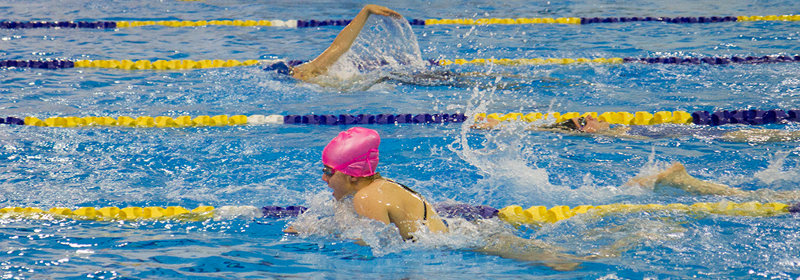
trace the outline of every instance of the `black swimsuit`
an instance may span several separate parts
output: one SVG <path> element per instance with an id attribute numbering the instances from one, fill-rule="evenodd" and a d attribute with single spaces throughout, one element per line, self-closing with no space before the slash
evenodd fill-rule
<path id="1" fill-rule="evenodd" d="M 396 184 L 402 187 L 420 199 L 420 200 L 423 204 L 424 213 L 423 216 L 423 221 L 427 221 L 427 204 L 421 195 L 417 192 L 407 186 L 390 179 L 385 179 L 388 181 Z"/>

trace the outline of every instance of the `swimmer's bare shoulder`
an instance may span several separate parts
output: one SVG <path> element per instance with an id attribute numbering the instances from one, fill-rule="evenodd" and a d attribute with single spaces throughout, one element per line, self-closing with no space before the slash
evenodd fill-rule
<path id="1" fill-rule="evenodd" d="M 371 184 L 355 193 L 353 197 L 353 205 L 356 213 L 362 216 L 383 222 L 386 224 L 390 224 L 392 222 L 389 216 L 389 208 L 396 204 L 392 198 L 386 196 L 386 192 L 383 191 L 381 182 L 380 184 L 377 179 Z"/>

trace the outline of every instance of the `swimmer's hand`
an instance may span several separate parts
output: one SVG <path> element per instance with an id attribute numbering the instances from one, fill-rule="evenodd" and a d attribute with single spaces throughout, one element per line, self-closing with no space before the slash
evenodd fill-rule
<path id="1" fill-rule="evenodd" d="M 296 234 L 300 233 L 292 226 L 290 226 L 282 231 L 285 233 L 290 234 Z"/>
<path id="2" fill-rule="evenodd" d="M 500 122 L 499 120 L 491 118 L 486 118 L 481 116 L 477 116 L 479 117 L 476 117 L 476 123 L 469 127 L 473 129 L 478 129 L 487 130 L 495 128 Z"/>
<path id="3" fill-rule="evenodd" d="M 390 9 L 389 8 L 377 5 L 370 4 L 365 6 L 362 10 L 365 11 L 370 14 L 380 15 L 384 16 L 388 16 L 398 18 L 402 18 L 402 15 L 401 15 L 397 12 Z"/>

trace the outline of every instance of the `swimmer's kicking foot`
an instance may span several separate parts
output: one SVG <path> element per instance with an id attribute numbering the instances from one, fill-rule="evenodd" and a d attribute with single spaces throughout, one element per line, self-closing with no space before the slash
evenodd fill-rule
<path id="1" fill-rule="evenodd" d="M 686 168 L 682 163 L 675 162 L 666 169 L 654 175 L 639 177 L 635 177 L 626 183 L 626 185 L 638 185 L 653 189 L 658 185 L 679 186 L 686 181 L 686 177 L 692 177 L 686 172 Z"/>
<path id="2" fill-rule="evenodd" d="M 693 194 L 704 195 L 747 196 L 749 192 L 734 188 L 721 184 L 700 180 L 688 174 L 684 165 L 680 163 L 673 163 L 669 168 L 657 174 L 653 175 L 633 178 L 624 185 L 629 186 L 636 185 L 654 189 L 663 186 L 674 187 Z"/>

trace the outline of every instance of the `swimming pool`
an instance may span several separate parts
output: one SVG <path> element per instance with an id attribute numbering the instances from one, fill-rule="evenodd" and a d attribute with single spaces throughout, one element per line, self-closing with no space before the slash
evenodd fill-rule
<path id="1" fill-rule="evenodd" d="M 4 278 L 352 278 L 522 278 L 796 278 L 800 273 L 798 221 L 794 216 L 757 217 L 671 212 L 645 212 L 576 218 L 540 227 L 522 227 L 514 233 L 561 246 L 567 252 L 584 256 L 618 240 L 633 240 L 620 255 L 583 263 L 577 271 L 559 272 L 534 264 L 468 251 L 485 233 L 466 229 L 435 240 L 406 244 L 387 239 L 385 233 L 348 228 L 331 219 L 330 191 L 321 179 L 320 153 L 325 143 L 348 126 L 276 125 L 170 128 L 89 127 L 66 128 L 0 125 L 0 207 L 178 206 L 311 206 L 320 220 L 301 221 L 318 228 L 316 233 L 291 237 L 281 232 L 294 219 L 229 217 L 200 221 L 161 220 L 99 221 L 64 219 L 0 219 L 0 264 Z M 461 112 L 550 112 L 772 109 L 799 109 L 800 81 L 796 63 L 693 65 L 626 63 L 507 66 L 491 65 L 447 65 L 444 69 L 509 74 L 501 78 L 480 77 L 472 87 L 423 86 L 386 82 L 361 90 L 342 91 L 284 79 L 255 66 L 174 71 L 136 71 L 84 68 L 64 69 L 0 68 L 0 116 L 159 116 L 241 114 L 379 114 Z M 621 187 L 629 178 L 675 161 L 683 162 L 693 175 L 745 189 L 798 190 L 798 142 L 760 143 L 729 143 L 695 137 L 641 140 L 573 136 L 526 131 L 522 123 L 495 131 L 473 131 L 465 124 L 365 125 L 382 133 L 381 173 L 413 187 L 433 202 L 454 202 L 501 207 L 511 205 L 532 206 L 717 202 L 746 200 L 730 197 L 692 196 L 673 190 L 653 191 Z M 413 27 L 424 59 L 524 58 L 693 57 L 799 55 L 797 22 L 758 21 L 697 24 L 638 22 L 579 25 L 438 25 Z M 145 26 L 119 29 L 0 29 L 0 59 L 38 60 L 125 59 L 311 59 L 325 49 L 342 27 L 292 28 L 220 26 L 184 27 Z M 1 20 L 84 20 L 345 19 L 353 17 L 364 3 L 335 1 L 315 3 L 253 3 L 249 1 L 148 1 L 144 2 L 14 1 L 0 5 Z M 384 3 L 410 19 L 453 18 L 704 16 L 780 15 L 797 13 L 798 5 L 790 1 L 717 3 L 710 1 L 638 1 L 632 4 L 595 1 L 481 3 L 470 1 L 405 2 Z M 353 236 L 373 240 L 381 246 L 361 247 L 346 239 Z M 797 123 L 764 127 L 797 131 Z M 493 227 L 511 227 L 495 220 Z"/>

